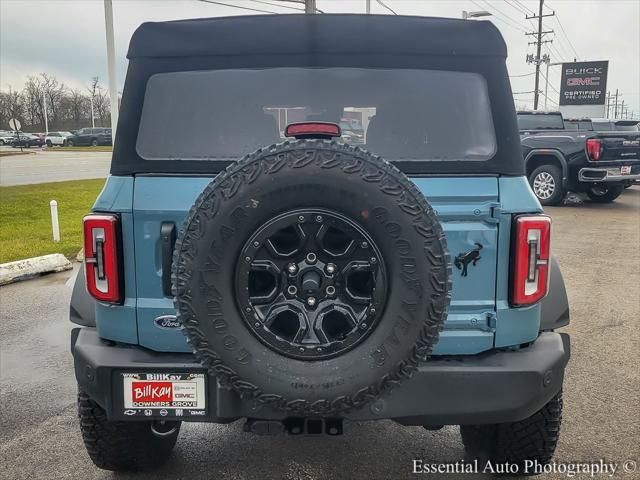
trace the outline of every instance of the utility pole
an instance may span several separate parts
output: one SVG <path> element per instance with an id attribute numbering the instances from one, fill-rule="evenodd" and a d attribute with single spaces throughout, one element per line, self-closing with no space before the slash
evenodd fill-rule
<path id="1" fill-rule="evenodd" d="M 607 91 L 606 96 L 606 118 L 609 118 L 609 112 L 611 95 L 609 91 Z"/>
<path id="2" fill-rule="evenodd" d="M 109 83 L 110 106 L 111 118 L 112 142 L 115 143 L 116 130 L 118 119 L 118 100 L 115 65 L 115 45 L 114 38 L 113 15 L 112 0 L 104 0 L 106 38 L 107 50 L 107 60 Z"/>
<path id="3" fill-rule="evenodd" d="M 371 14 L 371 0 L 366 0 L 366 14 Z"/>
<path id="4" fill-rule="evenodd" d="M 542 19 L 545 17 L 555 16 L 555 12 L 548 14 L 543 14 L 543 10 L 544 0 L 539 0 L 539 11 L 538 15 L 528 16 L 524 17 L 528 20 L 533 19 L 538 19 L 538 28 L 537 32 L 528 32 L 524 35 L 535 35 L 538 39 L 533 43 L 537 46 L 536 56 L 533 62 L 536 66 L 535 78 L 534 101 L 534 110 L 538 110 L 539 94 L 539 81 L 541 57 L 542 36 L 546 34 L 555 33 L 551 30 L 543 31 Z M 548 40 L 543 43 L 549 42 Z"/>
<path id="5" fill-rule="evenodd" d="M 616 89 L 615 97 L 614 112 L 614 118 L 617 118 L 618 96 L 618 89 Z"/>
<path id="6" fill-rule="evenodd" d="M 308 14 L 312 14 L 316 13 L 316 0 L 305 0 L 305 13 Z"/>
<path id="7" fill-rule="evenodd" d="M 625 117 L 624 116 L 624 108 L 625 110 L 624 102 L 625 104 L 624 99 L 621 104 L 620 117 L 621 118 Z"/>

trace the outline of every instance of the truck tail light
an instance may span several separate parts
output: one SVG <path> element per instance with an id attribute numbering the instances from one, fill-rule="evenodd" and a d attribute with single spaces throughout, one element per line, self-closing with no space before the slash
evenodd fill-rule
<path id="1" fill-rule="evenodd" d="M 517 307 L 531 305 L 539 301 L 547 294 L 549 285 L 550 245 L 550 233 L 551 219 L 544 215 L 522 215 L 514 218 L 514 232 L 511 292 L 511 305 Z"/>
<path id="2" fill-rule="evenodd" d="M 596 138 L 590 138 L 592 139 L 587 139 L 586 144 L 586 148 L 589 159 L 593 161 L 597 161 L 600 160 L 601 152 L 601 140 Z"/>
<path id="3" fill-rule="evenodd" d="M 103 302 L 118 303 L 122 302 L 122 283 L 119 252 L 119 217 L 111 214 L 91 214 L 84 217 L 83 223 L 84 229 L 85 277 L 87 292 L 96 299 Z"/>

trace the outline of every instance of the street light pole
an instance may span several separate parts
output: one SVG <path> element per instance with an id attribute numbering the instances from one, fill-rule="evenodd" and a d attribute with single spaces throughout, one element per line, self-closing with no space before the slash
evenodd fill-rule
<path id="1" fill-rule="evenodd" d="M 562 63 L 551 63 L 549 57 L 547 57 L 546 66 L 545 87 L 544 96 L 545 94 L 544 109 L 547 110 L 548 91 L 549 79 L 549 67 L 552 66 L 562 65 Z"/>
<path id="2" fill-rule="evenodd" d="M 105 21 L 107 52 L 108 75 L 109 81 L 110 108 L 111 116 L 112 142 L 115 142 L 116 129 L 118 120 L 118 103 L 115 64 L 115 44 L 114 39 L 113 16 L 112 0 L 104 0 Z"/>
<path id="3" fill-rule="evenodd" d="M 42 93 L 43 105 L 44 120 L 45 126 L 45 135 L 48 135 L 48 114 L 47 109 L 46 96 L 45 92 Z"/>
<path id="4" fill-rule="evenodd" d="M 305 0 L 305 13 L 308 14 L 315 14 L 316 12 L 316 1 L 314 0 Z"/>

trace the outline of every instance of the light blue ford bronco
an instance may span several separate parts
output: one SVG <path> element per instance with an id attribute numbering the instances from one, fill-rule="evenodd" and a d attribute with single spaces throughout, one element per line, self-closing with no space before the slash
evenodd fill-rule
<path id="1" fill-rule="evenodd" d="M 110 175 L 84 224 L 85 267 L 78 278 L 71 303 L 72 339 L 81 432 L 89 455 L 97 467 L 113 470 L 144 469 L 164 463 L 175 444 L 182 422 L 244 422 L 248 434 L 340 435 L 345 421 L 389 419 L 430 429 L 458 424 L 469 456 L 500 462 L 550 461 L 557 443 L 561 421 L 563 376 L 569 357 L 569 336 L 555 331 L 570 321 L 563 279 L 550 251 L 550 222 L 527 183 L 507 68 L 505 43 L 492 23 L 431 18 L 346 15 L 285 15 L 205 19 L 143 24 L 133 35 Z"/>

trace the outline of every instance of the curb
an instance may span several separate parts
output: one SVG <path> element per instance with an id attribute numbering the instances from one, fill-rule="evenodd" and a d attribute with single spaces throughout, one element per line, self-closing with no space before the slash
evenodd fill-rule
<path id="1" fill-rule="evenodd" d="M 50 254 L 42 256 L 11 262 L 0 264 L 0 286 L 27 279 L 40 274 L 54 272 L 58 272 L 73 269 L 71 262 L 62 254 Z"/>

